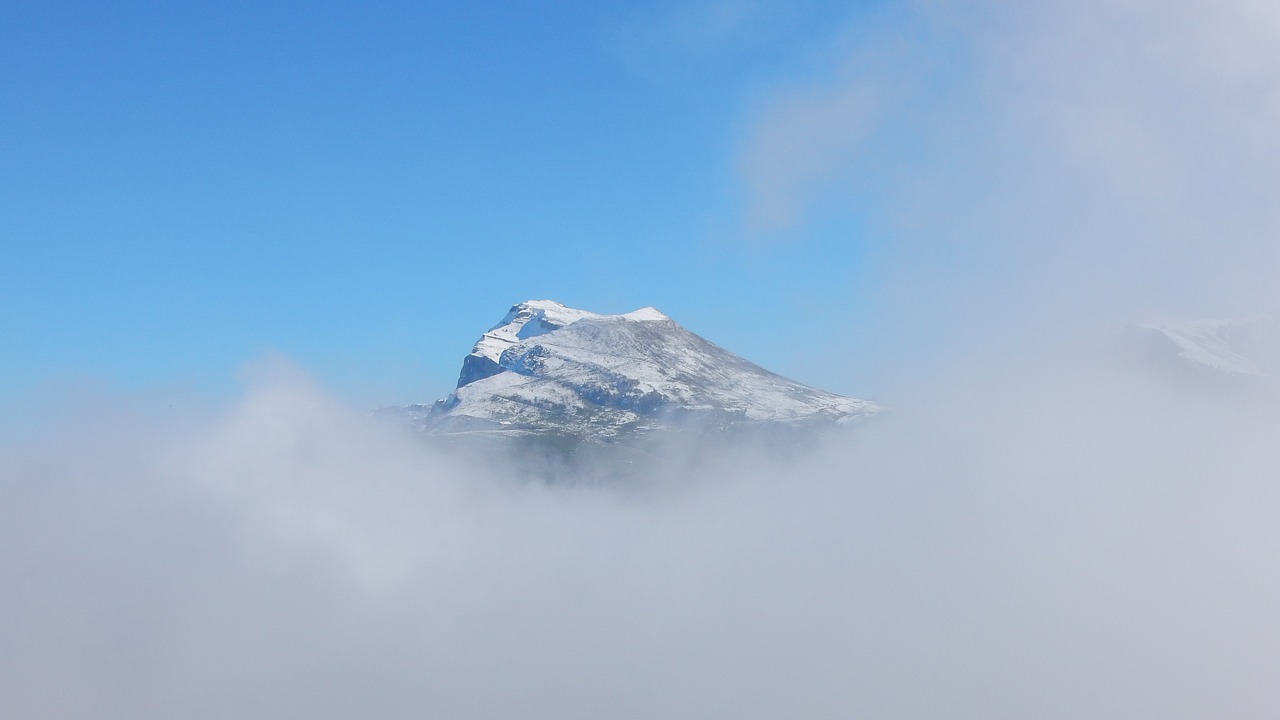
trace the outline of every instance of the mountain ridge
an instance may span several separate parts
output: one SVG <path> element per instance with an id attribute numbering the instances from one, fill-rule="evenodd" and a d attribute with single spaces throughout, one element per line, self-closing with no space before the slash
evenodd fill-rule
<path id="1" fill-rule="evenodd" d="M 1166 321 L 1131 325 L 1129 331 L 1131 342 L 1148 364 L 1188 380 L 1218 383 L 1226 382 L 1244 386 L 1276 388 L 1280 370 L 1280 317 L 1267 313 L 1236 318 Z"/>

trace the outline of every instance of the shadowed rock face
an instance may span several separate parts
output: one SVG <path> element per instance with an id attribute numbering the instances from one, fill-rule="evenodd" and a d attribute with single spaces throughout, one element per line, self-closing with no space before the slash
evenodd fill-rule
<path id="1" fill-rule="evenodd" d="M 876 404 L 827 393 L 778 376 L 695 335 L 652 307 L 621 315 L 601 315 L 566 307 L 553 301 L 529 301 L 513 306 L 504 319 L 484 334 L 464 361 L 456 391 L 431 405 L 411 405 L 401 410 L 421 429 L 433 435 L 553 436 L 578 441 L 613 443 L 625 436 L 697 427 L 701 431 L 756 428 L 818 428 L 846 424 L 876 412 Z"/>
<path id="2" fill-rule="evenodd" d="M 456 387 L 460 387 L 496 374 L 504 370 L 496 361 L 484 356 L 472 354 L 467 356 L 464 360 L 458 383 Z"/>

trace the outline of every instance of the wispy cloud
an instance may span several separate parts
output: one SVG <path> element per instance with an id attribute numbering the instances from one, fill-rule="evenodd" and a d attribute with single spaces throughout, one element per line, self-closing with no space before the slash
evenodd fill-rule
<path id="1" fill-rule="evenodd" d="M 958 258 L 949 271 L 969 284 L 1001 285 L 992 297 L 1028 291 L 1000 284 L 1020 273 L 1055 291 L 1087 283 L 1108 287 L 1108 306 L 1213 303 L 1225 306 L 1274 302 L 1274 280 L 1280 268 L 1273 241 L 1280 217 L 1264 191 L 1280 180 L 1280 147 L 1272 131 L 1280 108 L 1280 33 L 1274 9 L 1252 2 L 1209 3 L 1185 0 L 1176 3 L 1108 2 L 1011 4 L 994 2 L 923 4 L 856 21 L 814 44 L 813 55 L 825 59 L 802 74 L 780 77 L 773 91 L 755 106 L 738 161 L 746 230 L 771 229 L 776 236 L 843 206 L 877 218 L 893 246 L 888 256 L 927 259 L 904 274 L 927 267 L 929 258 Z M 1134 292 L 1125 299 L 1114 292 L 1127 284 Z"/>
<path id="2" fill-rule="evenodd" d="M 753 232 L 770 232 L 792 225 L 808 209 L 807 205 L 827 184 L 840 179 L 844 172 L 858 160 L 862 145 L 873 133 L 880 119 L 883 90 L 870 81 L 845 83 L 835 88 L 809 88 L 771 99 L 770 106 L 752 129 L 739 161 L 747 193 L 747 228 Z"/>

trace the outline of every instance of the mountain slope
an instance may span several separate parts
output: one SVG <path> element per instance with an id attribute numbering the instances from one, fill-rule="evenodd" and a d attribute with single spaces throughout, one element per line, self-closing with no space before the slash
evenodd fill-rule
<path id="1" fill-rule="evenodd" d="M 605 441 L 630 433 L 692 426 L 721 429 L 756 426 L 817 426 L 847 423 L 876 412 L 875 403 L 843 397 L 805 386 L 770 372 L 695 335 L 655 309 L 646 308 L 622 315 L 598 315 L 545 300 L 520 303 L 482 337 L 464 361 L 456 391 L 433 405 L 413 405 L 404 409 L 421 428 L 434 434 L 567 435 L 577 439 Z"/>
<path id="2" fill-rule="evenodd" d="M 1280 321 L 1268 314 L 1249 317 L 1221 320 L 1202 320 L 1171 322 L 1135 326 L 1132 330 L 1133 336 L 1148 362 L 1187 378 L 1218 382 L 1273 384 L 1280 369 Z"/>

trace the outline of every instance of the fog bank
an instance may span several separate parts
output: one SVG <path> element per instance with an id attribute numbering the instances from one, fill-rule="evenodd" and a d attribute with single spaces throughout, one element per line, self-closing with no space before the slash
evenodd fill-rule
<path id="1" fill-rule="evenodd" d="M 677 460 L 627 484 L 601 485 L 516 482 L 502 465 L 460 467 L 404 433 L 369 421 L 291 370 L 248 388 L 238 403 L 178 429 L 158 412 L 136 413 L 109 399 L 37 440 L 4 449 L 0 471 L 0 563 L 9 582 L 0 602 L 5 714 L 20 717 L 156 718 L 303 715 L 315 717 L 850 717 L 1269 717 L 1275 713 L 1279 585 L 1269 566 L 1280 548 L 1275 407 L 1193 392 L 1152 376 L 1099 361 L 1041 365 L 1019 375 L 971 376 L 947 393 L 934 391 L 797 459 L 777 460 L 744 449 L 684 466 Z"/>

